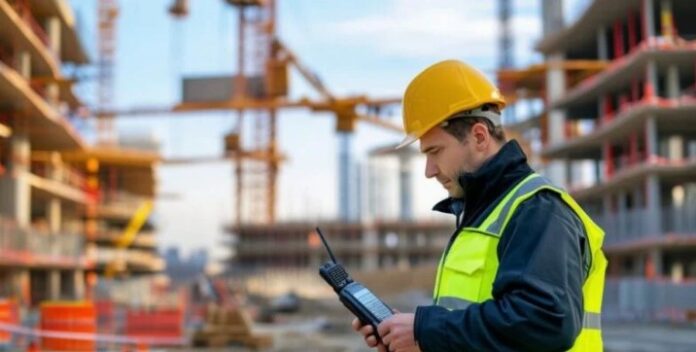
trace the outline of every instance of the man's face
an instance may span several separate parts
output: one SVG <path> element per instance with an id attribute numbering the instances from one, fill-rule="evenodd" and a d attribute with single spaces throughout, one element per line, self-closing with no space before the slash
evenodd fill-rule
<path id="1" fill-rule="evenodd" d="M 481 150 L 479 143 L 477 143 L 475 133 L 470 133 L 461 141 L 450 134 L 440 127 L 435 127 L 420 138 L 420 151 L 426 155 L 426 161 L 425 176 L 428 178 L 436 178 L 448 192 L 451 198 L 464 198 L 464 191 L 458 181 L 458 177 L 463 173 L 476 171 L 482 164 L 485 159 Z"/>

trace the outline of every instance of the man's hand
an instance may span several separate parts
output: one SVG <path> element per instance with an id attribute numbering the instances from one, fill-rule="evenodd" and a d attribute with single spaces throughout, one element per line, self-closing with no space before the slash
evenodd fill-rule
<path id="1" fill-rule="evenodd" d="M 360 321 L 356 317 L 352 322 L 353 329 L 363 335 L 365 341 L 368 347 L 374 348 L 376 347 L 379 352 L 388 352 L 387 348 L 381 343 L 379 343 L 374 333 L 374 328 L 370 325 L 362 325 Z"/>
<path id="2" fill-rule="evenodd" d="M 414 334 L 414 322 L 415 314 L 398 313 L 381 322 L 378 327 L 378 332 L 382 339 L 383 344 L 387 346 L 387 350 L 391 352 L 420 352 L 420 349 L 415 341 Z"/>

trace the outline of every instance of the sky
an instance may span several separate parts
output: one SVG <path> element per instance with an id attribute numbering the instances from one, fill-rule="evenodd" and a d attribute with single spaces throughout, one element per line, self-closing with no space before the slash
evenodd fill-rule
<path id="1" fill-rule="evenodd" d="M 453 58 L 468 61 L 492 77 L 497 64 L 497 28 L 495 1 L 443 0 L 354 0 L 348 1 L 278 0 L 278 35 L 322 80 L 336 95 L 364 94 L 374 97 L 400 97 L 411 78 L 427 66 L 441 60 Z M 190 15 L 180 20 L 173 19 L 166 11 L 173 0 L 120 0 L 117 27 L 114 106 L 119 108 L 172 106 L 180 100 L 180 81 L 183 77 L 232 74 L 236 65 L 236 12 L 221 0 L 190 0 Z M 233 220 L 233 167 L 226 162 L 181 166 L 162 165 L 157 169 L 158 193 L 169 195 L 158 200 L 153 218 L 158 229 L 160 247 L 179 246 L 185 254 L 194 248 L 207 248 L 216 259 L 226 256 L 224 226 Z M 280 169 L 278 211 L 280 220 L 335 218 L 337 213 L 337 161 L 338 145 L 332 115 L 296 110 L 279 114 L 279 139 L 281 148 L 290 158 Z M 118 120 L 118 133 L 154 137 L 161 143 L 161 153 L 168 158 L 222 155 L 224 135 L 234 126 L 235 118 L 231 112 L 206 112 L 170 115 L 146 116 Z M 539 0 L 514 0 L 513 24 L 516 65 L 521 67 L 542 60 L 532 49 L 541 32 Z M 423 163 L 420 159 L 414 166 L 414 212 L 418 218 L 432 218 L 431 205 L 446 195 L 441 187 L 423 176 Z M 365 164 L 368 149 L 400 141 L 400 135 L 363 124 L 359 126 L 354 138 L 354 159 Z M 77 17 L 80 34 L 93 60 L 96 56 L 96 0 L 70 0 Z M 294 73 L 291 77 L 291 97 L 313 96 L 312 91 Z M 75 90 L 89 105 L 94 103 L 95 82 L 87 79 Z M 566 2 L 568 16 L 574 16 L 587 0 L 575 0 Z M 94 67 L 84 67 L 85 77 L 94 77 Z M 394 116 L 394 122 L 400 122 L 400 116 Z"/>

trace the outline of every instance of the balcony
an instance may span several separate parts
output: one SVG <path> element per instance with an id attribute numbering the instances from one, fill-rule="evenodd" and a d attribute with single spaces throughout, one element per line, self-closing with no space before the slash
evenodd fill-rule
<path id="1" fill-rule="evenodd" d="M 599 215 L 591 216 L 599 226 L 605 230 L 605 236 L 604 245 L 610 250 L 628 250 L 650 246 L 676 244 L 682 241 L 696 241 L 696 218 L 694 214 L 696 204 L 687 204 L 680 207 L 666 207 L 661 209 L 658 217 L 653 217 L 647 209 L 635 209 L 609 216 Z M 660 221 L 659 226 L 653 222 Z"/>
<path id="2" fill-rule="evenodd" d="M 68 0 L 30 0 L 29 5 L 32 15 L 40 22 L 52 17 L 57 18 L 61 24 L 61 59 L 64 61 L 73 62 L 77 64 L 84 64 L 88 63 L 88 58 L 84 48 L 78 35 L 76 24 L 76 19 L 72 10 L 68 3 Z M 41 32 L 44 31 L 40 28 Z"/>
<path id="3" fill-rule="evenodd" d="M 98 247 L 96 251 L 96 263 L 101 266 L 114 265 L 122 270 L 135 271 L 142 271 L 155 272 L 163 270 L 165 266 L 163 259 L 159 257 L 157 253 L 153 251 L 130 249 L 119 249 L 104 247 Z"/>
<path id="4" fill-rule="evenodd" d="M 155 234 L 151 232 L 139 232 L 129 247 L 135 247 L 147 249 L 153 249 L 157 247 L 157 240 Z M 100 230 L 97 235 L 96 240 L 103 244 L 115 244 L 122 235 L 122 233 L 118 231 L 108 230 Z"/>
<path id="5" fill-rule="evenodd" d="M 27 130 L 33 150 L 58 150 L 83 149 L 83 141 L 68 120 L 63 116 L 30 86 L 29 82 L 10 66 L 0 60 L 0 98 L 6 105 L 6 109 L 10 111 L 21 111 L 25 113 L 21 120 L 33 128 Z M 50 135 L 45 131 L 51 131 Z"/>
<path id="6" fill-rule="evenodd" d="M 601 156 L 601 149 L 604 143 L 621 141 L 626 138 L 632 133 L 641 133 L 646 121 L 649 117 L 655 117 L 657 124 L 657 129 L 661 132 L 667 133 L 693 130 L 694 126 L 692 117 L 696 111 L 696 101 L 691 94 L 686 94 L 677 99 L 663 99 L 659 98 L 645 99 L 621 106 L 614 116 L 609 119 L 602 117 L 599 123 L 588 122 L 584 124 L 585 129 L 576 128 L 577 121 L 569 120 L 566 125 L 566 141 L 546 146 L 541 154 L 547 158 L 592 159 Z"/>
<path id="7" fill-rule="evenodd" d="M 84 256 L 83 236 L 76 234 L 60 234 L 52 235 L 40 232 L 33 229 L 27 230 L 19 229 L 14 222 L 0 218 L 0 265 L 22 266 L 29 267 L 61 267 L 70 268 L 87 266 Z"/>
<path id="8" fill-rule="evenodd" d="M 128 220 L 132 218 L 136 211 L 146 199 L 148 198 L 124 192 L 113 191 L 115 192 L 109 192 L 104 195 L 101 203 L 98 208 L 98 216 L 105 219 Z"/>
<path id="9" fill-rule="evenodd" d="M 603 318 L 609 321 L 662 321 L 676 323 L 683 323 L 693 319 L 693 314 L 696 310 L 696 282 L 648 281 L 642 278 L 628 278 L 616 279 L 608 278 L 605 284 L 603 307 Z"/>
<path id="10" fill-rule="evenodd" d="M 32 70 L 37 76 L 52 77 L 58 77 L 60 74 L 59 63 L 53 51 L 48 48 L 48 40 L 46 35 L 42 28 L 37 24 L 36 20 L 26 6 L 16 6 L 13 8 L 7 1 L 0 1 L 0 38 L 17 38 L 17 45 L 27 48 L 31 57 Z"/>
<path id="11" fill-rule="evenodd" d="M 573 189 L 569 190 L 576 200 L 581 201 L 600 198 L 609 193 L 614 193 L 620 190 L 625 190 L 640 185 L 648 176 L 653 175 L 657 176 L 662 181 L 678 183 L 693 180 L 693 176 L 696 172 L 696 158 L 673 160 L 669 160 L 662 157 L 654 157 L 636 164 L 623 164 L 628 165 L 618 169 L 610 176 L 600 180 L 596 183 L 589 185 L 585 185 L 581 188 Z"/>
<path id="12" fill-rule="evenodd" d="M 638 9 L 640 5 L 640 0 L 597 0 L 585 6 L 585 11 L 571 24 L 567 27 L 559 31 L 553 33 L 544 38 L 536 45 L 536 49 L 545 54 L 562 53 L 578 47 L 596 46 L 595 42 L 597 28 L 612 23 L 615 19 L 625 17 L 627 13 Z"/>
<path id="13" fill-rule="evenodd" d="M 89 201 L 89 197 L 84 191 L 86 182 L 83 174 L 76 169 L 63 164 L 59 166 L 53 166 L 51 161 L 48 155 L 41 155 L 33 154 L 28 180 L 38 195 L 45 197 L 50 197 L 55 196 L 81 204 L 85 204 Z"/>

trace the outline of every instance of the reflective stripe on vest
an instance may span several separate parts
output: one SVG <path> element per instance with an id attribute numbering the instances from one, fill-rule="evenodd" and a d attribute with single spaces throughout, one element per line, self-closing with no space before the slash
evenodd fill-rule
<path id="1" fill-rule="evenodd" d="M 520 182 L 507 193 L 477 228 L 462 228 L 440 261 L 434 294 L 435 304 L 450 309 L 464 309 L 475 303 L 480 303 L 492 298 L 492 288 L 498 268 L 497 247 L 501 236 L 510 219 L 520 204 L 542 190 L 549 190 L 557 193 L 561 198 L 578 216 L 584 225 L 590 248 L 591 263 L 586 280 L 583 286 L 583 299 L 584 309 L 582 329 L 571 351 L 601 351 L 603 347 L 601 335 L 601 304 L 604 282 L 604 274 L 607 263 L 601 249 L 604 233 L 566 192 L 552 185 L 550 181 L 537 174 L 532 174 Z"/>
<path id="2" fill-rule="evenodd" d="M 521 196 L 534 191 L 546 185 L 551 184 L 548 180 L 541 176 L 526 179 L 524 183 L 514 191 L 510 200 L 504 204 L 497 217 L 490 225 L 486 227 L 486 232 L 499 235 L 502 235 L 503 226 L 511 214 L 510 211 L 515 202 L 513 201 Z"/>
<path id="3" fill-rule="evenodd" d="M 601 314 L 599 313 L 586 312 L 584 313 L 583 322 L 583 329 L 596 329 L 601 330 Z"/>
<path id="4" fill-rule="evenodd" d="M 474 302 L 456 297 L 446 296 L 448 297 L 439 297 L 438 301 L 438 305 L 447 308 L 451 310 L 460 309 L 465 309 Z"/>

